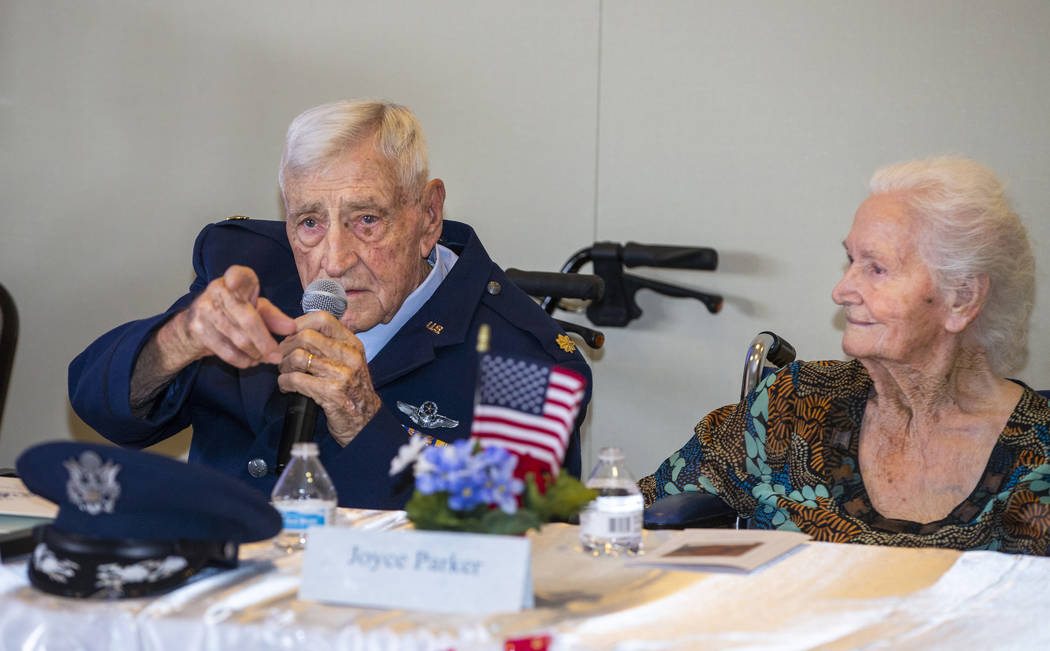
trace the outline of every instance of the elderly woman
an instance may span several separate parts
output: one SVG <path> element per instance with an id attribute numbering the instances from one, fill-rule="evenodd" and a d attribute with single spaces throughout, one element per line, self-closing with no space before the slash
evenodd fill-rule
<path id="1" fill-rule="evenodd" d="M 647 504 L 668 494 L 699 490 L 719 495 L 756 527 L 803 531 L 822 541 L 995 550 L 1047 555 L 1050 538 L 1050 407 L 1045 399 L 1020 382 L 1002 378 L 1023 363 L 1034 288 L 1034 264 L 1025 229 L 991 171 L 965 159 L 939 158 L 895 165 L 876 172 L 844 244 L 849 266 L 831 296 L 844 310 L 843 351 L 855 360 L 792 364 L 766 379 L 740 404 L 715 410 L 699 423 L 692 438 L 640 484 Z"/>

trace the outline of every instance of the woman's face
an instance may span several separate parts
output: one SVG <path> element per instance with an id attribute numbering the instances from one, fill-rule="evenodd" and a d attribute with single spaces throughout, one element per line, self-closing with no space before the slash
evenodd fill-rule
<path id="1" fill-rule="evenodd" d="M 851 229 L 844 243 L 848 260 L 847 271 L 832 292 L 833 301 L 844 308 L 846 324 L 842 345 L 845 354 L 857 358 L 920 364 L 936 348 L 934 344 L 949 336 L 945 328 L 948 311 L 945 299 L 935 286 L 930 272 L 919 256 L 917 245 L 919 230 L 899 195 L 871 195 L 858 209 Z"/>

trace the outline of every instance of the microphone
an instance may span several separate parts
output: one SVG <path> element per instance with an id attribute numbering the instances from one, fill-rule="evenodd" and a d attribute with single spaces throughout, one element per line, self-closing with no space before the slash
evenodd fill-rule
<path id="1" fill-rule="evenodd" d="M 290 393 L 277 455 L 276 472 L 279 477 L 288 462 L 293 444 L 312 440 L 318 413 L 318 405 L 313 399 L 298 393 Z M 338 319 L 344 314 L 347 306 L 346 293 L 338 283 L 329 279 L 319 279 L 310 283 L 304 292 L 301 305 L 304 313 L 322 310 L 330 313 Z"/>

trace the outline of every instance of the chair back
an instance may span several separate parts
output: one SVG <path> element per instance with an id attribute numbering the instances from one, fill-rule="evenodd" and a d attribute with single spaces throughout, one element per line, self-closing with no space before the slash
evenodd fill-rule
<path id="1" fill-rule="evenodd" d="M 11 296 L 4 286 L 0 283 L 0 424 L 2 424 L 2 417 L 12 368 L 19 330 L 19 321 L 16 306 Z"/>

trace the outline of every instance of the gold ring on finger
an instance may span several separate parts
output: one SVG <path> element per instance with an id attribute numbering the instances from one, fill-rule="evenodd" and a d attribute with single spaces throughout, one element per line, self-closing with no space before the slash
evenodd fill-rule
<path id="1" fill-rule="evenodd" d="M 314 359 L 314 354 L 309 352 L 307 362 L 305 368 L 305 373 L 310 373 L 313 357 Z"/>

